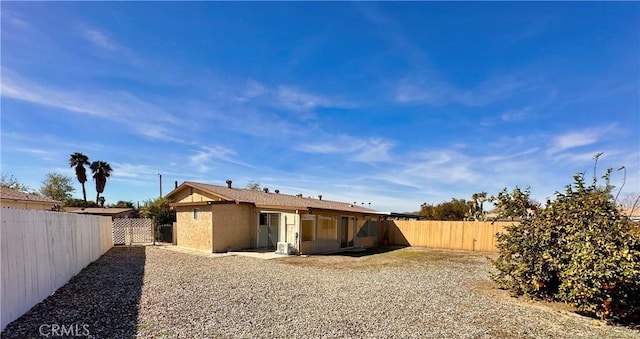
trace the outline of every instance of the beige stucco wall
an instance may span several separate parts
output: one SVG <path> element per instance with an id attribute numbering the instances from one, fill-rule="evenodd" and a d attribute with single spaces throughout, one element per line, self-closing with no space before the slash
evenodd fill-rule
<path id="1" fill-rule="evenodd" d="M 303 254 L 309 254 L 325 252 L 336 251 L 340 250 L 340 244 L 338 240 L 318 240 L 314 241 L 306 241 L 301 243 L 300 248 L 300 252 Z"/>
<path id="2" fill-rule="evenodd" d="M 219 197 L 211 194 L 206 193 L 200 190 L 190 187 L 184 187 L 183 189 L 173 194 L 173 198 L 174 202 L 182 203 L 191 202 L 216 201 L 224 200 Z"/>
<path id="3" fill-rule="evenodd" d="M 50 210 L 54 207 L 53 203 L 32 202 L 24 201 L 0 200 L 0 207 L 17 208 L 23 209 L 44 210 Z"/>
<path id="4" fill-rule="evenodd" d="M 256 244 L 257 226 L 256 212 L 253 206 L 246 204 L 225 204 L 215 205 L 214 203 L 213 208 L 213 252 L 225 252 L 229 250 L 237 250 L 241 249 L 254 248 Z"/>
<path id="5" fill-rule="evenodd" d="M 200 207 L 176 207 L 176 215 L 177 219 L 176 232 L 176 245 L 182 247 L 209 252 L 213 251 L 212 217 L 211 206 L 202 206 Z M 199 218 L 196 221 L 193 217 L 194 208 L 200 208 Z"/>
<path id="6" fill-rule="evenodd" d="M 377 243 L 377 237 L 358 237 L 356 236 L 354 240 L 354 246 L 356 247 L 360 247 L 364 248 L 371 247 L 375 246 Z"/>

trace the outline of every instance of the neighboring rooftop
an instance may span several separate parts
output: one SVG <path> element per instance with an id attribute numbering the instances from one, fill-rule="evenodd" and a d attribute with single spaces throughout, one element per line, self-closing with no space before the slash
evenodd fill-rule
<path id="1" fill-rule="evenodd" d="M 346 211 L 364 213 L 377 213 L 375 210 L 351 203 L 340 202 L 322 199 L 321 196 L 314 198 L 295 195 L 284 194 L 274 191 L 255 190 L 251 189 L 222 186 L 192 182 L 185 182 L 168 194 L 169 196 L 185 187 L 192 187 L 213 195 L 217 196 L 227 201 L 233 201 L 241 203 L 252 203 L 259 207 L 283 207 L 301 209 L 307 209 L 311 208 L 320 209 Z"/>
<path id="2" fill-rule="evenodd" d="M 640 206 L 638 206 L 634 208 L 630 207 L 621 207 L 621 212 L 625 215 L 630 219 L 634 221 L 640 221 Z"/>
<path id="3" fill-rule="evenodd" d="M 62 202 L 47 197 L 34 194 L 26 193 L 6 187 L 0 187 L 0 198 L 4 200 L 21 201 L 39 203 L 62 204 Z"/>
<path id="4" fill-rule="evenodd" d="M 87 208 L 67 207 L 66 210 L 68 213 L 85 214 L 93 215 L 112 216 L 118 216 L 116 217 L 133 215 L 137 212 L 132 208 Z"/>

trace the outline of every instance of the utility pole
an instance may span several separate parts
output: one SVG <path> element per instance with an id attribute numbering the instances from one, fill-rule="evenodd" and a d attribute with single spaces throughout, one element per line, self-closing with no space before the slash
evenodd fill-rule
<path id="1" fill-rule="evenodd" d="M 159 190 L 160 194 L 159 197 L 162 198 L 162 176 L 159 172 L 158 174 L 159 178 Z"/>

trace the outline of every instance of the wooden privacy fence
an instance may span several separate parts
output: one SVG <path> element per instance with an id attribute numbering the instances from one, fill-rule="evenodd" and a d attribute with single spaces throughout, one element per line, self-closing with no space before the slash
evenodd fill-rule
<path id="1" fill-rule="evenodd" d="M 495 234 L 504 231 L 504 226 L 512 224 L 514 222 L 499 222 L 455 221 L 411 220 L 386 220 L 384 223 L 384 232 L 387 232 L 389 244 L 403 246 L 412 246 L 461 250 L 478 251 L 497 252 Z"/>
<path id="2" fill-rule="evenodd" d="M 96 260 L 113 246 L 111 231 L 111 218 L 107 217 L 66 213 L 6 208 L 1 208 L 1 217 L 0 239 L 1 247 L 1 310 L 0 325 L 3 330 L 6 325 L 20 316 L 66 283 L 90 263 Z"/>
<path id="3" fill-rule="evenodd" d="M 114 245 L 122 245 L 145 244 L 152 243 L 154 240 L 154 223 L 152 219 L 148 218 L 115 218 L 113 221 L 113 241 Z"/>

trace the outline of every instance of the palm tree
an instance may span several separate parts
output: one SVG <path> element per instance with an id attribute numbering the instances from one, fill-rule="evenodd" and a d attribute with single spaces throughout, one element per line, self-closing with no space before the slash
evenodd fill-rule
<path id="1" fill-rule="evenodd" d="M 83 197 L 86 207 L 87 201 L 85 183 L 87 181 L 86 170 L 84 165 L 90 165 L 89 158 L 81 152 L 76 152 L 70 155 L 69 163 L 71 167 L 75 167 L 76 175 L 77 179 L 82 185 Z"/>
<path id="2" fill-rule="evenodd" d="M 97 192 L 96 203 L 100 204 L 99 203 L 100 194 L 103 193 L 107 180 L 107 178 L 111 175 L 112 169 L 110 165 L 106 162 L 102 161 L 95 161 L 89 166 L 93 173 L 93 177 L 96 183 L 96 190 Z"/>

